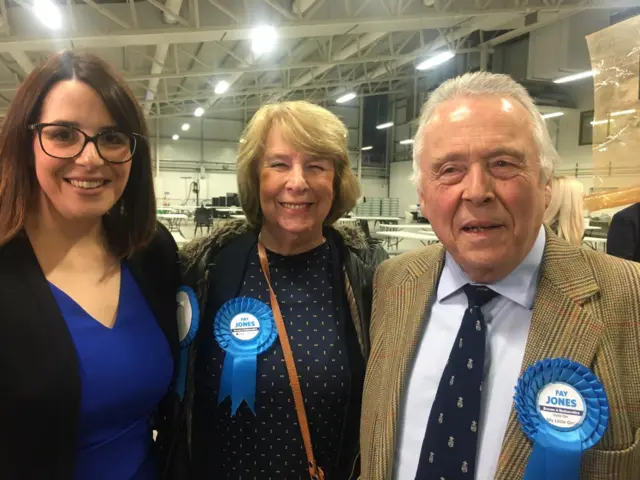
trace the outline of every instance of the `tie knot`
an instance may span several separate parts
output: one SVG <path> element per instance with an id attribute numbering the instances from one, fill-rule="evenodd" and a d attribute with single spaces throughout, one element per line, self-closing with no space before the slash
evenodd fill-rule
<path id="1" fill-rule="evenodd" d="M 496 296 L 498 293 L 485 286 L 477 285 L 467 284 L 463 286 L 464 293 L 467 295 L 469 307 L 481 307 L 484 305 Z"/>

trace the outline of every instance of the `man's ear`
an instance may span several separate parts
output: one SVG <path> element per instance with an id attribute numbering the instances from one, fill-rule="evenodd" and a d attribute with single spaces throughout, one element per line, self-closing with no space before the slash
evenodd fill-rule
<path id="1" fill-rule="evenodd" d="M 551 200 L 552 194 L 552 179 L 549 179 L 545 185 L 544 187 L 545 205 L 545 210 L 549 205 Z"/>
<path id="2" fill-rule="evenodd" d="M 416 186 L 419 200 L 420 208 L 421 213 L 424 218 L 428 219 L 428 217 L 426 211 L 426 199 L 422 185 L 421 184 Z"/>

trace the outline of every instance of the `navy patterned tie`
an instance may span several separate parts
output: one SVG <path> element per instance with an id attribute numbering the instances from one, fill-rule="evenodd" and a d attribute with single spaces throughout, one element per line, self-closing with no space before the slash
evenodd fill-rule
<path id="1" fill-rule="evenodd" d="M 485 354 L 486 328 L 481 307 L 498 294 L 486 287 L 467 284 L 463 288 L 468 300 L 469 307 L 465 312 L 460 328 L 443 373 L 430 414 L 423 444 L 416 476 L 416 480 L 438 480 L 475 479 L 475 471 L 484 362 Z"/>

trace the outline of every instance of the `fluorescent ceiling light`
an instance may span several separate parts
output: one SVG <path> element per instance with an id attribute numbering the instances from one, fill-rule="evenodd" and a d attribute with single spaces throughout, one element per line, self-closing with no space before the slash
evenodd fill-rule
<path id="1" fill-rule="evenodd" d="M 184 131 L 188 131 L 190 127 L 190 124 L 186 123 L 184 123 L 181 128 Z"/>
<path id="2" fill-rule="evenodd" d="M 251 46 L 252 50 L 256 55 L 260 55 L 269 52 L 274 48 L 277 38 L 277 34 L 275 28 L 271 26 L 261 26 L 253 29 L 252 34 L 252 42 Z"/>
<path id="3" fill-rule="evenodd" d="M 228 89 L 230 85 L 227 81 L 222 80 L 217 83 L 213 91 L 217 94 L 221 94 L 225 93 Z"/>
<path id="4" fill-rule="evenodd" d="M 180 138 L 178 134 L 174 134 L 172 137 L 173 140 L 178 140 Z"/>
<path id="5" fill-rule="evenodd" d="M 427 70 L 435 67 L 451 59 L 455 56 L 455 53 L 450 51 L 445 51 L 427 59 L 423 61 L 416 66 L 416 69 L 421 70 Z"/>
<path id="6" fill-rule="evenodd" d="M 542 114 L 542 118 L 545 119 L 547 119 L 559 117 L 564 115 L 564 112 L 551 112 L 553 113 Z"/>
<path id="7" fill-rule="evenodd" d="M 403 145 L 409 145 L 414 143 L 414 140 L 412 139 L 406 139 L 399 142 L 399 143 Z"/>
<path id="8" fill-rule="evenodd" d="M 201 117 L 204 113 L 204 109 L 201 107 L 197 107 L 194 112 L 194 116 L 199 117 Z"/>
<path id="9" fill-rule="evenodd" d="M 376 126 L 376 129 L 380 130 L 389 128 L 393 126 L 395 124 L 392 122 L 386 122 Z"/>
<path id="10" fill-rule="evenodd" d="M 592 77 L 598 71 L 594 70 L 587 71 L 562 77 L 555 80 L 554 79 L 554 83 L 560 84 L 561 83 L 566 83 Z"/>
<path id="11" fill-rule="evenodd" d="M 637 111 L 634 109 L 628 109 L 630 110 L 626 110 L 613 112 L 609 115 L 612 117 L 624 115 L 633 114 Z"/>
<path id="12" fill-rule="evenodd" d="M 341 104 L 349 101 L 353 99 L 357 96 L 354 92 L 344 94 L 336 99 L 336 103 L 337 103 Z"/>
<path id="13" fill-rule="evenodd" d="M 33 6 L 34 15 L 47 27 L 54 30 L 60 29 L 62 25 L 62 16 L 58 6 L 50 0 L 35 0 Z"/>
<path id="14" fill-rule="evenodd" d="M 600 125 L 609 123 L 609 120 L 600 120 L 596 121 L 591 121 L 590 124 L 594 126 L 596 125 Z"/>
<path id="15" fill-rule="evenodd" d="M 362 147 L 361 150 L 364 151 L 372 150 L 373 147 L 371 146 L 364 146 L 366 147 Z"/>

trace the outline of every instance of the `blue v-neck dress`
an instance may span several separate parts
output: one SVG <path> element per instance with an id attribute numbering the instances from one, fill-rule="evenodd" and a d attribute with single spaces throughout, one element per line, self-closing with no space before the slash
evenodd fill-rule
<path id="1" fill-rule="evenodd" d="M 121 280 L 119 302 L 115 324 L 111 329 L 98 322 L 70 297 L 54 285 L 50 285 L 73 339 L 79 360 L 81 383 L 81 410 L 79 424 L 75 480 L 156 480 L 155 460 L 152 454 L 152 431 L 149 420 L 152 412 L 168 391 L 173 371 L 172 357 L 169 345 L 136 281 L 123 262 L 121 269 Z"/>

